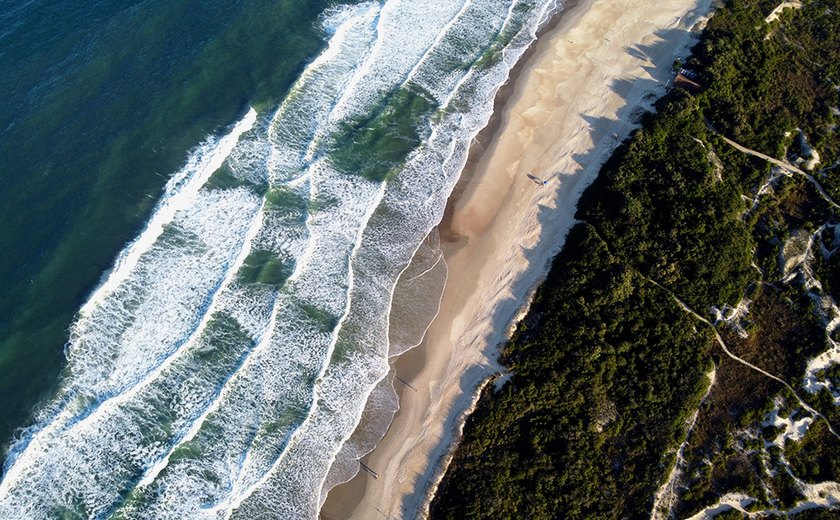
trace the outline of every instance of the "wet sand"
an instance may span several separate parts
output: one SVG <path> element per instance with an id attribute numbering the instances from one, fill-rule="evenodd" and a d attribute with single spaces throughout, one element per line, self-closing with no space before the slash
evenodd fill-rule
<path id="1" fill-rule="evenodd" d="M 429 499 L 451 457 L 451 451 L 480 388 L 500 368 L 495 361 L 499 345 L 506 340 L 573 223 L 576 202 L 610 154 L 635 127 L 638 116 L 660 96 L 671 79 L 671 64 L 676 57 L 685 54 L 710 9 L 710 0 L 667 0 L 655 3 L 638 0 L 582 0 L 563 11 L 536 43 L 498 99 L 493 123 L 477 140 L 467 167 L 451 197 L 439 230 L 449 273 L 438 314 L 420 345 L 394 361 L 394 372 L 418 390 L 412 392 L 399 383 L 400 408 L 384 438 L 363 461 L 380 475 L 377 480 L 365 472 L 330 492 L 321 514 L 328 519 L 416 518 L 426 516 Z"/>

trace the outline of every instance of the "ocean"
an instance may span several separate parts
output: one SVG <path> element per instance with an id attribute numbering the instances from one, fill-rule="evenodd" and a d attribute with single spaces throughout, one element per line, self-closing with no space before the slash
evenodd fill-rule
<path id="1" fill-rule="evenodd" d="M 389 356 L 412 342 L 407 330 L 393 331 L 389 318 L 399 277 L 424 275 L 406 270 L 415 255 L 436 257 L 428 239 L 464 166 L 472 139 L 490 120 L 495 95 L 513 66 L 559 5 L 553 0 L 226 1 L 32 2 L 0 2 L 0 202 L 0 275 L 5 290 L 0 300 L 0 413 L 5 455 L 0 483 L 0 518 L 314 518 L 331 487 L 350 478 L 386 423 L 367 417 L 368 431 L 353 436 L 370 397 L 367 415 L 394 413 L 393 393 L 386 383 Z"/>

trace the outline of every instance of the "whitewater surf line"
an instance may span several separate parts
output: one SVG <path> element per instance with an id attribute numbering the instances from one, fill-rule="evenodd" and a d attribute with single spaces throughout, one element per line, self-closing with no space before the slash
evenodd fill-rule
<path id="1" fill-rule="evenodd" d="M 355 382 L 364 377 L 373 374 L 367 373 L 355 373 L 351 372 L 349 373 L 345 373 L 343 377 L 341 376 L 336 376 L 337 380 L 347 381 L 351 381 Z M 301 478 L 298 474 L 294 476 L 287 473 L 281 477 L 278 477 L 278 482 L 280 481 L 285 482 L 289 479 Z M 463 161 L 465 161 L 465 157 L 464 148 L 461 149 L 462 152 L 458 160 L 458 164 L 457 171 L 460 171 L 460 167 L 463 166 Z M 298 468 L 299 471 L 303 471 L 312 470 L 311 466 L 306 468 Z M 289 511 L 284 511 L 283 515 L 289 513 Z M 339 367 L 335 366 L 337 372 L 339 371 Z M 302 504 L 298 507 L 308 507 Z M 317 434 L 313 434 L 313 437 L 317 437 Z M 268 485 L 265 489 L 271 489 Z M 486 123 L 485 119 L 482 123 Z M 314 438 L 311 442 L 315 442 Z M 307 447 L 310 443 L 306 443 Z M 492 101 L 492 96 L 489 100 Z M 251 512 L 254 513 L 255 509 Z M 428 232 L 428 229 L 424 230 Z M 372 369 L 375 367 L 369 367 Z M 323 430 L 321 433 L 325 433 Z M 301 443 L 302 446 L 304 443 Z M 315 429 L 317 430 L 317 426 Z"/>
<path id="2" fill-rule="evenodd" d="M 315 518 L 328 487 L 351 476 L 354 460 L 380 436 L 383 423 L 348 445 L 366 406 L 378 417 L 387 417 L 396 406 L 386 383 L 391 349 L 389 322 L 395 286 L 433 226 L 441 220 L 447 199 L 467 159 L 470 143 L 490 118 L 496 91 L 557 5 L 552 1 L 486 0 L 390 0 L 330 8 L 321 21 L 328 45 L 304 70 L 271 117 L 250 113 L 202 154 L 204 163 L 192 156 L 173 179 L 146 229 L 118 258 L 114 268 L 78 314 L 67 348 L 68 370 L 57 397 L 38 413 L 35 424 L 13 447 L 0 488 L 0 517 L 47 518 L 57 516 L 144 518 Z"/>
<path id="3" fill-rule="evenodd" d="M 219 296 L 233 281 L 235 275 L 242 266 L 251 251 L 252 243 L 263 223 L 261 218 L 265 203 L 264 200 L 257 211 L 258 217 L 253 220 L 245 236 L 244 245 L 228 271 L 218 291 L 213 294 L 212 300 L 200 323 L 193 332 L 187 343 L 177 351 L 152 373 L 147 376 L 139 383 L 115 399 L 121 403 L 137 393 L 137 388 L 146 385 L 167 367 L 171 359 L 181 351 L 188 348 L 197 341 L 198 335 L 206 329 L 214 313 L 219 305 Z M 138 486 L 148 485 L 166 465 L 174 447 L 165 456 L 148 469 L 140 479 Z M 184 439 L 179 439 L 174 446 L 182 445 L 183 441 L 191 439 L 197 431 L 197 427 L 208 414 L 210 409 L 219 401 L 215 399 L 209 408 L 202 413 L 187 433 Z"/>
<path id="4" fill-rule="evenodd" d="M 136 266 L 141 256 L 150 249 L 163 232 L 165 226 L 171 222 L 178 211 L 190 205 L 195 199 L 201 187 L 229 155 L 242 135 L 252 129 L 256 119 L 256 111 L 250 107 L 248 112 L 244 118 L 235 124 L 231 131 L 219 139 L 211 138 L 192 153 L 185 167 L 178 171 L 166 185 L 164 196 L 153 213 L 149 223 L 139 237 L 127 246 L 127 248 L 117 259 L 115 265 L 103 283 L 93 292 L 89 300 L 80 310 L 81 315 L 90 314 L 95 306 L 101 303 L 108 294 L 112 293 Z M 27 447 L 30 442 L 36 441 L 41 431 L 35 430 L 24 441 L 25 446 L 14 446 L 6 462 L 5 477 L 0 484 L 0 496 L 4 490 L 3 485 L 9 481 L 15 466 L 12 464 L 18 451 Z M 96 403 L 81 416 L 81 421 L 110 398 L 106 397 L 101 401 Z M 53 422 L 51 426 L 60 427 L 63 425 Z M 62 406 L 56 414 L 65 410 Z M 71 422 L 70 427 L 77 423 Z"/>
<path id="5" fill-rule="evenodd" d="M 167 454 L 145 473 L 136 486 L 141 487 L 150 485 L 169 462 L 170 458 L 177 447 L 192 440 L 198 432 L 203 422 L 222 403 L 223 391 L 218 396 L 212 403 L 193 424 L 189 431 L 169 450 Z M 275 299 L 273 304 L 269 322 L 265 330 L 260 334 L 260 338 L 252 353 L 264 349 L 269 342 L 270 334 L 276 324 L 279 299 Z M 336 56 L 339 51 L 332 43 L 318 59 L 305 69 L 301 76 L 301 80 L 308 78 L 312 70 L 331 57 Z M 261 219 L 255 227 L 252 223 L 253 232 L 249 231 L 245 247 L 237 260 L 236 267 L 240 267 L 250 251 L 251 242 L 254 238 L 257 226 L 262 224 Z M 301 274 L 301 266 L 307 264 L 307 259 L 312 255 L 311 241 L 294 271 L 289 277 L 289 282 L 294 280 Z M 288 104 L 284 103 L 271 120 L 275 122 L 282 117 Z M 342 39 L 348 28 L 339 27 L 334 33 L 334 39 Z M 291 185 L 303 182 L 309 178 L 308 173 L 290 182 Z M 243 461 L 242 466 L 248 466 L 249 450 Z M 234 496 L 237 495 L 236 488 L 240 481 L 237 479 L 234 484 Z M 243 361 L 243 365 L 251 359 L 250 355 Z M 259 211 L 261 215 L 264 206 L 264 202 Z"/>
<path id="6" fill-rule="evenodd" d="M 352 299 L 348 298 L 344 311 L 333 333 L 327 352 L 326 359 L 319 372 L 313 387 L 311 404 L 306 417 L 299 427 L 292 434 L 289 442 L 276 460 L 257 482 L 250 486 L 240 495 L 235 498 L 224 518 L 230 518 L 231 512 L 239 507 L 244 500 L 251 496 L 255 489 L 259 488 L 269 478 L 271 473 L 282 462 L 284 457 L 288 452 L 288 446 L 295 441 L 298 434 L 311 420 L 315 410 L 315 403 L 317 403 L 324 375 L 329 366 L 328 361 L 334 352 L 338 338 L 338 334 L 350 311 Z M 352 263 L 361 245 L 362 234 L 374 211 L 384 195 L 385 184 L 383 184 L 377 194 L 375 203 L 370 205 L 361 225 L 348 261 L 348 294 L 352 294 L 354 284 L 354 280 Z"/>
<path id="7" fill-rule="evenodd" d="M 200 334 L 205 330 L 218 306 L 218 297 L 232 282 L 234 276 L 250 252 L 250 242 L 255 236 L 262 223 L 260 219 L 255 219 L 247 231 L 245 238 L 244 246 L 226 274 L 224 279 L 218 289 L 213 293 L 211 302 L 201 319 L 200 323 L 192 332 L 187 341 L 176 350 L 151 372 L 145 375 L 132 386 L 116 396 L 107 398 L 96 404 L 94 409 L 65 428 L 65 432 L 84 425 L 86 421 L 94 420 L 98 413 L 105 405 L 118 406 L 135 396 L 146 386 L 163 373 L 171 364 L 173 360 L 181 351 L 189 349 L 198 339 Z M 140 486 L 144 485 L 152 475 L 156 475 L 162 468 L 159 460 L 140 480 Z M 47 435 L 49 431 L 42 431 L 29 442 L 37 443 L 41 434 Z M 263 209 L 261 205 L 257 213 Z"/>
<path id="8" fill-rule="evenodd" d="M 114 267 L 106 279 L 93 293 L 80 310 L 80 314 L 89 314 L 93 306 L 98 304 L 107 295 L 113 292 L 135 267 L 140 257 L 147 252 L 163 232 L 164 226 L 173 220 L 176 213 L 193 202 L 199 190 L 207 181 L 212 173 L 218 169 L 233 150 L 242 134 L 252 129 L 257 117 L 256 111 L 250 106 L 246 116 L 235 125 L 231 131 L 216 142 L 212 138 L 194 153 L 186 166 L 178 172 L 167 182 L 164 195 L 146 227 L 139 236 L 117 259 Z"/>

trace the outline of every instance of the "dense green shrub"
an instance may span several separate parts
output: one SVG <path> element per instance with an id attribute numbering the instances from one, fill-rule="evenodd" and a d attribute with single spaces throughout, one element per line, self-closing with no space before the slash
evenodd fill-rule
<path id="1" fill-rule="evenodd" d="M 659 101 L 655 115 L 646 116 L 642 127 L 616 152 L 580 200 L 577 216 L 582 222 L 572 229 L 529 313 L 501 356 L 515 376 L 500 391 L 486 390 L 466 426 L 462 442 L 432 504 L 432 518 L 647 518 L 650 514 L 654 495 L 674 462 L 674 449 L 685 437 L 686 423 L 709 384 L 703 374 L 720 354 L 707 327 L 680 309 L 668 293 L 648 280 L 655 280 L 706 316 L 711 306 L 734 305 L 762 280 L 779 280 L 779 247 L 793 228 L 812 229 L 835 216 L 801 177 L 781 182 L 776 203 L 751 208 L 748 201 L 771 170 L 762 160 L 737 152 L 716 135 L 715 131 L 780 159 L 795 151 L 795 130 L 800 127 L 828 166 L 840 159 L 840 139 L 831 107 L 840 106 L 840 0 L 806 4 L 802 9 L 785 11 L 779 21 L 767 25 L 763 19 L 778 2 L 734 0 L 717 10 L 687 65 L 698 72 L 704 89 L 694 97 L 678 88 Z M 697 463 L 696 476 L 702 486 L 682 492 L 687 504 L 704 503 L 723 489 L 740 488 L 764 501 L 767 497 L 757 478 L 761 467 L 756 455 L 744 456 L 726 435 L 743 420 L 751 424 L 762 419 L 778 384 L 727 359 L 723 391 L 713 401 L 721 406 L 716 420 L 730 422 L 702 433 L 707 442 L 726 444 L 710 467 Z M 789 320 L 777 331 L 779 348 L 813 339 L 813 311 L 796 290 L 782 287 L 764 293 Z M 838 478 L 838 451 L 820 446 L 824 434 L 792 453 L 794 467 L 807 475 Z M 791 349 L 755 354 L 760 362 L 796 365 L 821 345 L 799 345 Z M 784 506 L 798 498 L 790 482 L 770 483 Z M 816 174 L 831 193 L 838 194 L 840 167 Z M 748 405 L 734 406 L 739 391 L 754 391 Z M 818 269 L 828 272 L 834 289 L 834 256 Z M 740 390 L 738 382 L 755 377 L 761 382 Z M 691 456 L 706 456 L 700 446 Z M 765 333 L 751 329 L 751 338 Z M 801 306 L 800 313 L 784 310 Z"/>

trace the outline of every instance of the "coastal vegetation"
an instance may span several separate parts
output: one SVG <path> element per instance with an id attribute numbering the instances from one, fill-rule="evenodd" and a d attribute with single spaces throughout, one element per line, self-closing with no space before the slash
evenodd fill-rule
<path id="1" fill-rule="evenodd" d="M 732 0 L 717 10 L 684 67 L 696 74 L 699 93 L 673 88 L 640 123 L 641 127 L 614 154 L 579 202 L 576 224 L 501 358 L 513 375 L 500 390 L 485 389 L 431 506 L 431 518 L 599 518 L 686 517 L 713 506 L 727 493 L 743 494 L 748 510 L 786 510 L 805 500 L 824 500 L 816 485 L 840 480 L 840 417 L 837 363 L 808 376 L 824 384 L 809 390 L 805 385 L 806 363 L 839 339 L 830 322 L 837 314 L 839 224 L 836 201 L 840 192 L 838 113 L 840 102 L 840 1 L 806 2 L 801 9 L 784 9 L 777 20 L 767 18 L 778 2 Z M 742 518 L 742 513 L 725 505 L 719 518 Z M 796 518 L 824 518 L 823 511 L 801 512 Z"/>

